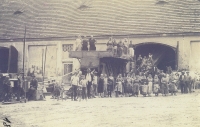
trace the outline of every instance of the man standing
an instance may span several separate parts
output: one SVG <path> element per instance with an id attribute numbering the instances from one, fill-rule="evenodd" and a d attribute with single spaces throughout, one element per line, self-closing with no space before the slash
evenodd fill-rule
<path id="1" fill-rule="evenodd" d="M 90 68 L 88 68 L 87 70 L 86 79 L 87 83 L 88 81 L 87 85 L 87 89 L 88 99 L 91 98 L 91 91 L 92 81 L 92 77 Z"/>
<path id="2" fill-rule="evenodd" d="M 92 51 L 92 50 L 96 51 L 96 45 L 95 47 L 96 42 L 96 38 L 95 40 L 92 34 L 91 37 L 89 40 L 89 47 L 90 45 L 89 50 Z"/>
<path id="3" fill-rule="evenodd" d="M 71 78 L 71 84 L 72 88 L 71 99 L 72 101 L 74 101 L 72 100 L 77 101 L 77 97 L 76 99 L 77 95 L 77 90 L 79 83 L 79 78 L 77 73 L 75 72 L 73 76 Z"/>
<path id="4" fill-rule="evenodd" d="M 183 94 L 185 91 L 185 76 L 183 71 L 182 70 L 182 74 L 181 74 L 179 79 L 180 81 L 181 93 Z"/>
<path id="5" fill-rule="evenodd" d="M 189 71 L 185 72 L 188 74 L 185 76 L 185 83 L 186 81 L 185 86 L 185 91 L 183 92 L 188 93 L 188 88 L 190 93 L 193 91 L 191 91 L 192 87 L 191 82 L 191 76 L 189 75 Z"/>
<path id="6" fill-rule="evenodd" d="M 28 97 L 27 95 L 28 99 L 29 100 L 36 100 L 36 92 L 38 87 L 38 83 L 37 78 L 36 80 L 34 73 L 32 76 L 32 80 L 30 82 L 30 88 L 28 92 Z"/>

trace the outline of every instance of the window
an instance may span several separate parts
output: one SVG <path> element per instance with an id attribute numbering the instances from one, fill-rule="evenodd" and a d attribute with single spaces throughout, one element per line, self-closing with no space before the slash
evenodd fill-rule
<path id="1" fill-rule="evenodd" d="M 62 52 L 63 56 L 62 54 L 63 58 L 64 59 L 68 59 L 69 57 L 69 51 L 72 51 L 73 49 L 73 44 L 63 44 L 62 47 Z"/>

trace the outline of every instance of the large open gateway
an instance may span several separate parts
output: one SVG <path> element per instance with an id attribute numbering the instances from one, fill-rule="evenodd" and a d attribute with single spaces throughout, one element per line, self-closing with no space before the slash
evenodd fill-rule
<path id="1" fill-rule="evenodd" d="M 177 59 L 176 48 L 166 45 L 157 43 L 139 43 L 141 44 L 137 44 L 135 48 L 135 56 L 137 57 L 141 54 L 142 57 L 146 56 L 147 58 L 149 53 L 151 53 L 153 56 L 154 65 L 158 67 L 158 69 L 166 71 L 167 68 L 165 67 L 169 66 L 167 67 L 171 66 L 174 71 L 176 68 L 177 63 Z"/>

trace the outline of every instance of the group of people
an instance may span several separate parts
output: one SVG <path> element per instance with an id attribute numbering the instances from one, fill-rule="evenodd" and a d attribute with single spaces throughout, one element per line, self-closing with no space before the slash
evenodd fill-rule
<path id="1" fill-rule="evenodd" d="M 9 74 L 5 74 L 3 75 L 0 71 L 0 101 L 5 102 L 9 102 L 13 100 L 15 100 L 19 101 L 21 97 L 24 97 L 24 91 L 21 87 L 21 83 L 20 76 L 21 75 L 17 74 L 17 79 L 14 84 L 14 82 L 11 83 L 10 79 L 13 77 Z"/>
<path id="2" fill-rule="evenodd" d="M 114 54 L 114 56 L 119 57 L 126 55 L 130 56 L 131 59 L 133 59 L 134 55 L 134 44 L 133 46 L 131 39 L 130 41 L 126 38 L 123 39 L 123 41 L 121 40 L 118 42 L 116 42 L 116 40 L 114 38 L 110 37 L 107 43 L 107 51 L 112 51 Z"/>
<path id="3" fill-rule="evenodd" d="M 132 58 L 134 57 L 134 44 L 133 46 L 131 39 L 130 41 L 126 38 L 122 39 L 124 40 L 119 40 L 119 42 L 117 42 L 114 38 L 110 37 L 107 43 L 107 51 L 109 51 L 113 52 L 115 57 L 120 57 L 125 55 L 129 55 L 131 59 Z M 83 38 L 79 35 L 75 42 L 75 46 L 74 50 L 77 51 L 96 51 L 96 45 L 97 41 L 93 36 L 92 34 L 89 39 L 85 35 Z"/>
<path id="4" fill-rule="evenodd" d="M 137 62 L 137 71 L 141 72 L 145 72 L 143 73 L 151 71 L 154 66 L 153 57 L 152 59 L 153 56 L 150 52 L 148 56 L 149 57 L 144 56 L 143 59 L 141 55 L 139 55 L 136 62 Z"/>
<path id="5" fill-rule="evenodd" d="M 75 49 L 73 50 L 78 51 L 95 51 L 96 49 L 96 42 L 97 42 L 95 38 L 94 38 L 92 34 L 88 40 L 87 36 L 84 36 L 83 38 L 79 35 L 77 39 L 76 40 L 75 45 Z"/>
<path id="6" fill-rule="evenodd" d="M 89 68 L 87 73 L 84 77 L 81 72 L 74 74 L 71 79 L 72 89 L 73 89 L 72 94 L 72 100 L 76 101 L 78 96 L 83 99 L 85 99 L 96 98 L 97 96 L 101 98 L 106 97 L 113 97 L 111 96 L 119 97 L 124 96 L 129 97 L 133 96 L 138 97 L 138 95 L 148 96 L 152 96 L 154 93 L 156 97 L 160 94 L 163 96 L 167 96 L 170 92 L 172 96 L 173 95 L 177 95 L 178 89 L 180 89 L 182 94 L 183 93 L 191 93 L 192 91 L 192 84 L 193 82 L 191 76 L 190 77 L 188 70 L 186 75 L 184 71 L 180 76 L 178 72 L 173 72 L 169 74 L 163 72 L 163 70 L 158 71 L 155 75 L 149 74 L 148 74 L 141 72 L 138 74 L 132 72 L 128 73 L 126 77 L 123 77 L 121 73 L 117 77 L 113 77 L 112 73 L 108 76 L 105 74 L 100 74 L 98 77 L 98 74 L 94 72 L 91 72 Z M 77 92 L 78 88 L 81 92 L 81 94 L 78 94 Z"/>

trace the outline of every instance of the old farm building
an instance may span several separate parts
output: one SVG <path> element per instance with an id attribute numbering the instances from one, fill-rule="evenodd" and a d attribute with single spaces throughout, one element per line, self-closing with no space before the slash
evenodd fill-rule
<path id="1" fill-rule="evenodd" d="M 14 0 L 10 1 L 4 0 L 0 2 L 0 56 L 0 69 L 4 72 L 20 72 L 23 66 L 23 48 L 24 36 L 25 38 L 25 68 L 26 74 L 33 72 L 37 75 L 43 75 L 47 77 L 52 77 L 61 76 L 80 68 L 79 61 L 75 58 L 69 58 L 69 52 L 73 50 L 73 46 L 78 34 L 88 36 L 93 35 L 97 42 L 97 51 L 106 51 L 106 45 L 108 38 L 112 36 L 118 41 L 123 38 L 127 38 L 135 44 L 135 55 L 146 55 L 150 52 L 154 54 L 154 58 L 158 60 L 156 64 L 160 69 L 165 69 L 166 66 L 170 66 L 174 69 L 188 69 L 197 71 L 200 70 L 200 55 L 199 57 L 200 51 L 200 2 L 197 0 L 184 0 L 180 1 L 174 0 L 133 0 L 135 1 L 127 0 L 122 1 L 120 0 L 110 0 L 106 1 L 102 0 L 63 0 L 58 2 L 57 0 Z"/>

